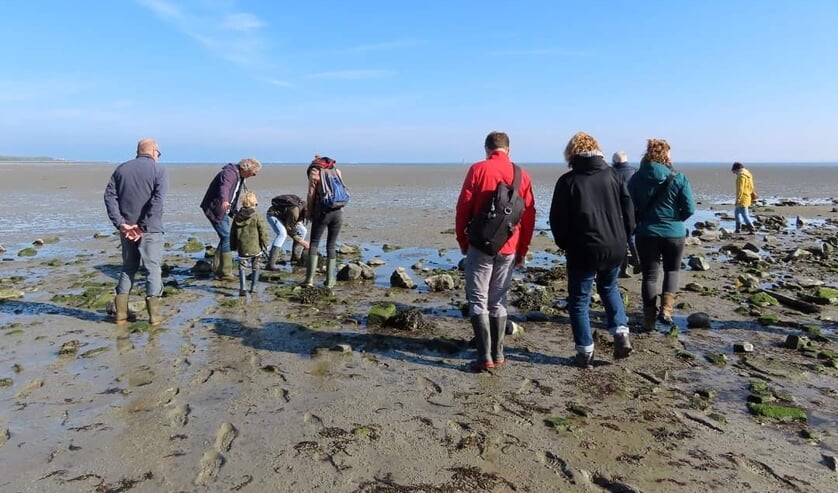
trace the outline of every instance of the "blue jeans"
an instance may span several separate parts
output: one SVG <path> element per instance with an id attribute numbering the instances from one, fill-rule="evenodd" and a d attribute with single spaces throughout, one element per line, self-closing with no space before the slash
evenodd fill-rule
<path id="1" fill-rule="evenodd" d="M 231 219 L 229 215 L 225 215 L 221 221 L 217 223 L 211 223 L 220 240 L 217 249 L 220 253 L 226 253 L 231 251 L 230 241 Z"/>
<path id="2" fill-rule="evenodd" d="M 589 310 L 593 282 L 596 280 L 597 290 L 601 298 L 606 314 L 607 327 L 612 334 L 621 333 L 628 333 L 627 318 L 622 300 L 617 284 L 620 267 L 600 272 L 568 269 L 568 309 L 577 352 L 582 353 L 588 353 L 593 351 L 594 345 L 590 323 Z"/>
<path id="3" fill-rule="evenodd" d="M 122 258 L 123 264 L 116 289 L 116 294 L 129 294 L 134 282 L 135 276 L 142 262 L 148 272 L 146 284 L 146 296 L 156 297 L 161 296 L 163 288 L 161 271 L 163 248 L 163 233 L 144 233 L 139 241 L 131 241 L 121 235 Z"/>
<path id="4" fill-rule="evenodd" d="M 736 230 L 740 229 L 742 224 L 746 225 L 747 227 L 752 228 L 753 226 L 752 221 L 749 215 L 749 211 L 748 207 L 742 206 L 736 206 L 734 212 L 735 220 L 735 224 Z"/>
<path id="5" fill-rule="evenodd" d="M 267 218 L 269 224 L 276 235 L 276 236 L 271 246 L 279 248 L 282 252 L 282 246 L 288 237 L 287 231 L 284 225 L 280 219 L 274 216 L 268 215 Z M 295 235 L 304 238 L 308 232 L 302 221 L 296 224 L 294 228 Z M 292 250 L 293 248 L 293 241 L 292 243 Z"/>

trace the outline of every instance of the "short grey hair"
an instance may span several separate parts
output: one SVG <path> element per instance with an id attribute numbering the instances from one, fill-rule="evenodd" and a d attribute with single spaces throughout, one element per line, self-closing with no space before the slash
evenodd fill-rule
<path id="1" fill-rule="evenodd" d="M 241 171 L 260 172 L 262 165 L 257 159 L 253 158 L 244 158 L 238 162 L 238 166 Z"/>
<path id="2" fill-rule="evenodd" d="M 612 160 L 612 164 L 616 164 L 627 163 L 628 161 L 628 157 L 626 152 L 624 151 L 618 151 L 613 154 Z"/>

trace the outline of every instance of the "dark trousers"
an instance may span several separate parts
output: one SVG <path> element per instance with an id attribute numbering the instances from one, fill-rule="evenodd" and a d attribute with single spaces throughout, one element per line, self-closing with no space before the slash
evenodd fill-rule
<path id="1" fill-rule="evenodd" d="M 641 292 L 644 303 L 651 301 L 658 295 L 657 284 L 661 266 L 663 267 L 663 281 L 662 292 L 674 293 L 678 291 L 679 276 L 684 248 L 684 238 L 636 237 L 635 239 L 642 271 L 642 277 Z"/>
<path id="2" fill-rule="evenodd" d="M 336 258 L 336 251 L 337 239 L 342 226 L 342 214 L 343 208 L 332 210 L 318 214 L 313 218 L 309 246 L 310 255 L 317 255 L 318 247 L 321 237 L 325 231 L 327 234 L 327 258 Z"/>

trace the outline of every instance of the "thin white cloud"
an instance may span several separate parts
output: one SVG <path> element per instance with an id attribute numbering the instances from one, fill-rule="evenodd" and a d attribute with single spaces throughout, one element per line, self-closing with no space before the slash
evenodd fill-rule
<path id="1" fill-rule="evenodd" d="M 495 56 L 563 56 L 576 57 L 589 56 L 590 53 L 578 50 L 570 50 L 559 48 L 537 48 L 533 49 L 502 50 L 491 52 L 488 55 Z"/>
<path id="2" fill-rule="evenodd" d="M 260 29 L 266 24 L 253 14 L 245 13 L 236 13 L 227 16 L 222 20 L 221 24 L 224 28 L 237 31 L 248 31 Z"/>
<path id="3" fill-rule="evenodd" d="M 290 88 L 295 86 L 292 83 L 287 81 L 278 79 L 266 77 L 259 77 L 256 79 L 269 84 L 277 87 Z"/>
<path id="4" fill-rule="evenodd" d="M 350 80 L 359 80 L 381 78 L 393 76 L 396 72 L 385 70 L 352 70 L 332 71 L 308 74 L 305 77 L 309 79 L 327 79 Z"/>
<path id="5" fill-rule="evenodd" d="M 241 66 L 256 66 L 265 65 L 268 58 L 265 54 L 265 42 L 260 30 L 267 25 L 256 15 L 236 9 L 234 2 L 220 2 L 208 0 L 201 0 L 181 5 L 170 0 L 135 0 L 142 6 L 148 9 L 157 17 L 198 42 L 214 54 Z"/>
<path id="6" fill-rule="evenodd" d="M 355 46 L 348 49 L 348 51 L 357 52 L 387 51 L 392 50 L 397 50 L 406 48 L 410 48 L 422 45 L 422 41 L 414 39 L 402 39 L 390 41 Z"/>

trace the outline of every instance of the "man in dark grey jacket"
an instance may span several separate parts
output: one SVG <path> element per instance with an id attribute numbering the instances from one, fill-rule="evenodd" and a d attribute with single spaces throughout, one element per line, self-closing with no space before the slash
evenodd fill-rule
<path id="1" fill-rule="evenodd" d="M 153 325 L 159 325 L 162 319 L 159 313 L 159 301 L 163 289 L 161 271 L 163 244 L 163 227 L 162 218 L 165 198 L 168 188 L 166 171 L 156 163 L 161 155 L 158 145 L 154 140 L 146 138 L 138 142 L 136 158 L 118 165 L 104 191 L 104 201 L 109 219 L 120 232 L 123 264 L 116 290 L 115 307 L 117 325 L 128 320 L 128 297 L 141 262 L 148 271 L 146 286 L 146 303 L 149 314 L 149 322 Z"/>
<path id="2" fill-rule="evenodd" d="M 622 151 L 618 151 L 613 154 L 612 159 L 612 167 L 623 183 L 627 184 L 638 168 L 629 164 L 626 152 Z M 628 266 L 631 265 L 633 271 L 639 269 L 639 258 L 635 244 L 633 234 L 628 236 L 627 243 L 630 255 L 626 256 L 621 266 L 619 277 L 624 278 L 628 278 L 632 275 L 628 270 Z"/>

